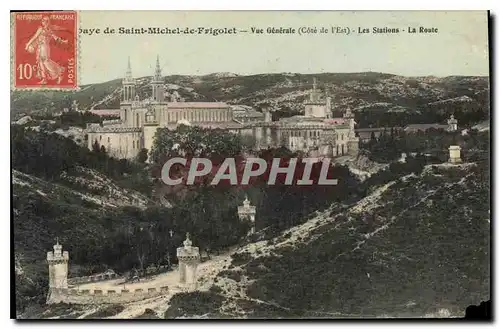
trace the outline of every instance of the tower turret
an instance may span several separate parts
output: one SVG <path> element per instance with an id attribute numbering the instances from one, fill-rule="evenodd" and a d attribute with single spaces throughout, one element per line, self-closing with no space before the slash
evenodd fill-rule
<path id="1" fill-rule="evenodd" d="M 74 112 L 78 112 L 79 110 L 79 105 L 77 101 L 78 100 L 73 100 L 71 107 L 71 111 Z"/>
<path id="2" fill-rule="evenodd" d="M 317 84 L 315 76 L 313 79 L 313 89 L 310 95 L 310 102 L 312 103 L 319 102 L 319 94 L 317 90 Z"/>
<path id="3" fill-rule="evenodd" d="M 316 78 L 313 78 L 313 89 L 310 94 L 309 100 L 305 101 L 304 115 L 308 117 L 325 118 L 328 116 L 329 109 L 328 108 L 329 105 L 327 104 L 328 100 L 322 98 L 319 91 L 318 92 Z"/>
<path id="4" fill-rule="evenodd" d="M 58 239 L 53 247 L 54 251 L 47 252 L 47 260 L 49 267 L 49 290 L 56 289 L 64 289 L 68 287 L 67 279 L 68 273 L 68 269 L 69 253 L 62 250 L 62 245 L 60 245 Z"/>
<path id="5" fill-rule="evenodd" d="M 326 102 L 325 106 L 325 116 L 326 118 L 330 118 L 332 113 L 331 96 L 329 95 L 329 91 L 327 87 L 325 87 L 325 98 Z"/>
<path id="6" fill-rule="evenodd" d="M 351 109 L 349 108 L 348 107 L 343 115 L 344 118 L 349 119 L 354 118 L 354 115 Z"/>
<path id="7" fill-rule="evenodd" d="M 186 239 L 183 243 L 184 246 L 177 248 L 177 257 L 179 261 L 179 265 L 180 283 L 184 284 L 190 289 L 196 289 L 197 285 L 197 281 L 196 274 L 197 267 L 200 261 L 200 255 L 198 246 L 193 248 L 189 233 L 186 233 Z"/>
<path id="8" fill-rule="evenodd" d="M 458 123 L 457 118 L 456 120 L 453 114 L 452 114 L 448 120 L 447 122 L 448 124 L 448 131 L 454 131 L 458 130 Z"/>
<path id="9" fill-rule="evenodd" d="M 130 103 L 135 99 L 136 93 L 136 82 L 132 75 L 132 71 L 131 67 L 130 56 L 128 59 L 128 63 L 127 70 L 125 76 L 125 77 L 122 81 L 123 88 L 122 97 L 122 103 Z"/>
<path id="10" fill-rule="evenodd" d="M 164 100 L 164 87 L 163 78 L 160 65 L 159 56 L 157 55 L 155 70 L 152 82 L 151 81 L 152 91 L 152 97 L 153 101 L 158 102 L 163 102 Z"/>
<path id="11" fill-rule="evenodd" d="M 255 233 L 255 223 L 256 207 L 251 205 L 249 199 L 248 201 L 248 197 L 245 197 L 245 199 L 243 202 L 243 206 L 239 206 L 238 209 L 238 215 L 241 221 L 242 220 L 250 220 L 252 226 L 250 232 L 248 233 L 252 234 Z"/>

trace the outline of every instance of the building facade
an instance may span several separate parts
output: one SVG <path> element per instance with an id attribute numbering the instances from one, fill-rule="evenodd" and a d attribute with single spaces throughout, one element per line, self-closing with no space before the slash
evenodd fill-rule
<path id="1" fill-rule="evenodd" d="M 420 131 L 424 132 L 431 129 L 448 131 L 449 132 L 454 132 L 458 130 L 458 120 L 454 117 L 453 113 L 447 121 L 447 124 L 441 124 L 437 123 L 431 124 L 413 124 L 407 125 L 404 129 L 405 132 L 415 133 Z"/>
<path id="2" fill-rule="evenodd" d="M 264 109 L 261 115 L 256 115 L 254 109 L 248 109 L 246 116 L 244 106 L 235 111 L 235 107 L 222 102 L 186 102 L 179 98 L 176 92 L 169 94 L 166 91 L 158 57 L 155 71 L 151 83 L 151 97 L 142 100 L 137 93 L 137 83 L 133 77 L 129 59 L 125 77 L 122 81 L 123 87 L 120 106 L 120 120 L 104 121 L 102 125 L 96 124 L 89 124 L 86 130 L 89 150 L 96 144 L 104 146 L 110 155 L 119 158 L 134 158 L 144 148 L 150 151 L 157 128 L 176 129 L 181 123 L 210 129 L 221 128 L 242 136 L 250 136 L 254 142 L 254 149 L 284 146 L 293 151 L 301 151 L 317 156 L 333 157 L 350 154 L 355 156 L 358 151 L 359 138 L 355 136 L 355 123 L 353 114 L 348 108 L 341 118 L 331 118 L 331 99 L 326 92 L 322 95 L 317 88 L 315 80 L 309 98 L 304 105 L 304 114 L 274 121 L 269 111 Z"/>

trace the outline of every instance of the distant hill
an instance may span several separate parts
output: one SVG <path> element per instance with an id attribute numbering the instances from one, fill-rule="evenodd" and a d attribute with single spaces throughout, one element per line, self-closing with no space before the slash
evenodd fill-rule
<path id="1" fill-rule="evenodd" d="M 453 112 L 460 121 L 462 113 L 478 111 L 474 121 L 489 119 L 489 77 L 452 76 L 443 78 L 431 77 L 406 77 L 389 74 L 370 72 L 363 73 L 281 74 L 264 74 L 243 76 L 229 73 L 216 73 L 203 76 L 166 76 L 165 81 L 169 92 L 175 90 L 187 101 L 218 101 L 253 106 L 258 109 L 267 106 L 286 115 L 298 113 L 303 110 L 303 103 L 312 87 L 312 80 L 316 76 L 320 90 L 327 87 L 332 97 L 334 110 L 342 111 L 347 107 L 351 107 L 356 112 L 377 111 L 408 114 L 424 112 L 428 110 L 438 114 L 441 119 Z M 117 79 L 106 82 L 82 86 L 80 91 L 68 94 L 67 92 L 11 92 L 11 112 L 14 117 L 21 113 L 29 114 L 35 111 L 57 112 L 71 105 L 72 100 L 77 100 L 81 109 L 118 108 L 121 89 L 121 79 Z M 142 98 L 150 95 L 149 81 L 151 77 L 138 78 L 138 91 Z M 429 116 L 421 115 L 424 119 Z M 466 116 L 464 120 L 469 121 Z"/>

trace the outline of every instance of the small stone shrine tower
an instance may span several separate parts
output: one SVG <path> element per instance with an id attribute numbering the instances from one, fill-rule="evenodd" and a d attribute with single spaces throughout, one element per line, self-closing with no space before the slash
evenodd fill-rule
<path id="1" fill-rule="evenodd" d="M 74 112 L 78 112 L 79 110 L 79 105 L 77 101 L 75 100 L 73 100 L 71 107 L 71 111 Z"/>
<path id="2" fill-rule="evenodd" d="M 54 251 L 47 252 L 47 260 L 49 267 L 49 292 L 53 289 L 67 289 L 68 287 L 67 276 L 68 278 L 68 267 L 69 255 L 68 251 L 62 251 L 62 247 L 57 240 L 56 245 L 53 246 Z"/>
<path id="3" fill-rule="evenodd" d="M 460 150 L 461 150 L 460 146 L 456 145 L 451 145 L 449 148 L 449 162 L 452 163 L 460 163 L 462 162 L 460 154 Z"/>
<path id="4" fill-rule="evenodd" d="M 407 155 L 406 153 L 401 153 L 401 156 L 399 160 L 397 161 L 401 163 L 406 163 Z"/>
<path id="5" fill-rule="evenodd" d="M 447 123 L 448 123 L 448 127 L 447 130 L 453 132 L 458 130 L 458 123 L 457 118 L 456 120 L 453 114 L 452 114 L 448 120 Z"/>
<path id="6" fill-rule="evenodd" d="M 250 202 L 247 197 L 246 197 L 244 201 L 243 202 L 243 206 L 239 206 L 238 209 L 238 215 L 240 220 L 250 220 L 252 224 L 251 231 L 248 233 L 252 234 L 255 233 L 255 223 L 256 207 L 251 205 L 250 206 Z"/>
<path id="7" fill-rule="evenodd" d="M 196 273 L 197 267 L 200 261 L 200 257 L 199 248 L 192 246 L 192 242 L 189 237 L 189 233 L 186 234 L 186 240 L 182 243 L 184 243 L 184 247 L 177 248 L 177 257 L 179 261 L 179 265 L 180 283 L 184 284 L 188 287 L 193 290 L 197 288 L 197 282 Z"/>

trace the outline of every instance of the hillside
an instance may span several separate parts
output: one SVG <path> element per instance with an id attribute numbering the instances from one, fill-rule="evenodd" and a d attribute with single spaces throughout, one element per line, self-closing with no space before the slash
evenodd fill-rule
<path id="1" fill-rule="evenodd" d="M 400 175 L 391 170 L 393 178 L 380 180 L 376 172 L 366 182 L 370 192 L 353 203 L 333 203 L 327 210 L 314 212 L 304 223 L 282 232 L 278 237 L 246 244 L 229 253 L 225 252 L 201 264 L 198 274 L 200 291 L 193 293 L 181 293 L 124 305 L 48 306 L 30 308 L 22 317 L 87 318 L 219 318 L 246 317 L 250 318 L 303 317 L 433 317 L 462 316 L 466 306 L 489 299 L 489 254 L 490 246 L 489 197 L 490 189 L 487 163 L 479 162 L 454 166 L 447 164 L 428 165 L 412 174 L 410 166 Z M 16 234 L 16 292 L 22 303 L 43 304 L 38 292 L 46 291 L 47 269 L 43 258 L 53 242 L 53 232 L 63 232 L 61 239 L 72 258 L 70 272 L 72 276 L 97 272 L 103 269 L 106 259 L 123 257 L 123 252 L 110 233 L 128 226 L 129 220 L 138 221 L 137 215 L 128 216 L 111 205 L 95 201 L 100 196 L 81 193 L 14 170 L 14 227 Z M 83 263 L 95 265 L 84 267 L 74 265 Z"/>
<path id="2" fill-rule="evenodd" d="M 166 317 L 286 317 L 402 317 L 463 316 L 466 306 L 490 299 L 490 265 L 489 176 L 482 164 L 468 163 L 459 166 L 441 165 L 427 165 L 421 173 L 408 175 L 380 186 L 365 198 L 352 205 L 335 205 L 303 224 L 293 228 L 271 241 L 261 241 L 245 246 L 232 255 L 232 264 L 228 270 L 220 272 L 210 292 L 178 295 L 171 300 Z"/>
<path id="3" fill-rule="evenodd" d="M 307 188 L 288 186 L 255 185 L 245 190 L 217 188 L 201 185 L 178 199 L 168 208 L 152 203 L 151 165 L 112 158 L 102 149 L 90 150 L 59 134 L 12 125 L 12 207 L 15 238 L 16 309 L 24 317 L 157 318 L 282 317 L 347 317 L 462 316 L 465 307 L 489 299 L 489 262 L 490 232 L 489 133 L 431 132 L 417 136 L 392 134 L 371 142 L 357 158 L 337 158 L 334 171 L 340 182 L 336 186 Z M 165 264 L 167 256 L 175 262 L 175 248 L 182 244 L 186 231 L 193 234 L 193 243 L 210 259 L 200 264 L 198 277 L 200 292 L 164 295 L 128 304 L 105 306 L 43 305 L 47 290 L 48 270 L 45 257 L 57 238 L 70 254 L 70 277 L 100 273 L 109 269 L 125 275 L 135 268 L 145 268 L 153 264 Z M 226 132 L 181 130 L 173 132 L 165 130 L 159 138 L 167 141 L 184 140 L 179 149 L 201 145 L 190 141 L 205 138 L 217 147 L 214 153 L 241 152 L 240 148 L 214 141 L 229 137 Z M 249 223 L 239 220 L 236 209 L 246 195 L 257 208 L 257 234 L 247 236 Z M 464 164 L 455 166 L 444 163 L 450 143 L 461 145 Z M 418 153 L 407 157 L 406 162 L 372 160 L 374 154 L 409 152 Z M 260 157 L 267 158 L 297 156 L 285 149 L 269 149 L 261 152 Z M 431 149 L 439 150 L 444 157 L 425 157 Z M 157 150 L 160 155 L 171 149 L 168 143 Z M 178 272 L 169 271 L 173 281 L 177 282 Z"/>
<path id="4" fill-rule="evenodd" d="M 381 112 L 389 116 L 384 118 L 385 124 L 394 125 L 402 121 L 443 121 L 452 111 L 459 120 L 469 122 L 484 120 L 488 118 L 489 99 L 489 79 L 485 77 L 470 77 L 454 76 L 442 78 L 432 77 L 408 77 L 372 72 L 364 73 L 327 73 L 311 75 L 293 74 L 265 74 L 246 76 L 226 74 L 213 74 L 202 76 L 166 76 L 167 92 L 177 91 L 181 97 L 189 101 L 223 101 L 232 104 L 250 105 L 257 108 L 270 107 L 275 113 L 275 117 L 287 116 L 303 111 L 302 104 L 312 87 L 313 76 L 317 78 L 319 89 L 328 88 L 334 110 L 342 111 L 346 107 L 350 107 L 360 115 L 356 119 L 361 126 L 375 125 Z M 58 112 L 71 105 L 72 100 L 77 100 L 81 109 L 119 108 L 121 81 L 117 79 L 106 82 L 83 86 L 81 90 L 68 95 L 66 92 L 11 92 L 11 112 L 14 118 L 20 113 L 29 114 L 36 111 Z M 142 98 L 150 96 L 149 77 L 143 77 L 138 80 L 138 92 Z"/>

